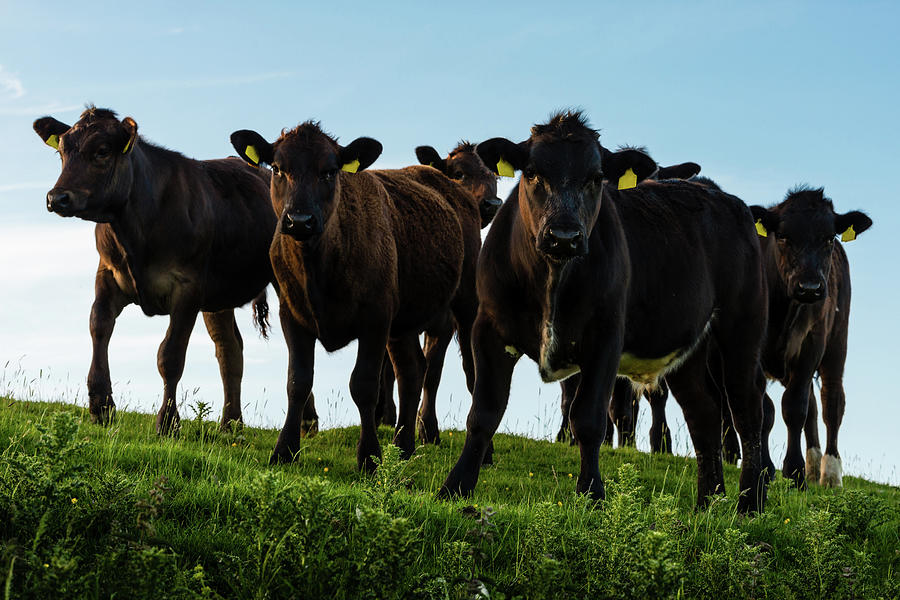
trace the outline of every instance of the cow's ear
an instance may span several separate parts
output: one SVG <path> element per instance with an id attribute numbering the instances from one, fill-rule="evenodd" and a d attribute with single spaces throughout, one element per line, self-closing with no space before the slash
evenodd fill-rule
<path id="1" fill-rule="evenodd" d="M 417 158 L 420 164 L 431 166 L 446 174 L 447 165 L 445 160 L 441 158 L 436 149 L 430 146 L 418 146 L 415 150 Z"/>
<path id="2" fill-rule="evenodd" d="M 382 144 L 374 139 L 366 137 L 360 137 L 355 140 L 345 147 L 341 148 L 339 158 L 342 170 L 351 173 L 356 173 L 369 167 L 380 155 L 383 149 Z"/>
<path id="3" fill-rule="evenodd" d="M 274 150 L 272 145 L 256 132 L 251 130 L 239 130 L 231 134 L 230 140 L 235 150 L 242 159 L 254 166 L 258 166 L 263 163 L 267 164 L 271 164 L 274 158 Z"/>
<path id="4" fill-rule="evenodd" d="M 860 211 L 851 211 L 847 213 L 835 215 L 835 231 L 836 235 L 841 235 L 841 242 L 847 242 L 855 240 L 857 235 L 868 229 L 874 223 L 869 217 Z"/>
<path id="5" fill-rule="evenodd" d="M 122 124 L 125 129 L 128 138 L 122 151 L 123 154 L 129 154 L 133 149 L 137 140 L 138 130 L 137 124 L 132 117 L 126 117 L 122 122 Z"/>
<path id="6" fill-rule="evenodd" d="M 752 205 L 750 210 L 754 220 L 757 233 L 760 237 L 767 237 L 770 232 L 774 233 L 778 230 L 778 226 L 781 218 L 773 211 L 758 205 Z"/>
<path id="7" fill-rule="evenodd" d="M 686 162 L 680 164 L 660 167 L 656 177 L 660 180 L 669 179 L 678 179 L 683 180 L 688 179 L 700 173 L 701 167 L 696 163 L 690 162 Z"/>
<path id="8" fill-rule="evenodd" d="M 658 167 L 654 160 L 645 153 L 635 149 L 626 149 L 616 152 L 612 152 L 600 145 L 601 163 L 604 178 L 616 184 L 618 189 L 629 189 L 648 178 L 653 176 L 657 171 Z"/>
<path id="9" fill-rule="evenodd" d="M 36 120 L 33 124 L 33 128 L 45 144 L 58 150 L 59 142 L 59 137 L 69 130 L 70 126 L 48 116 Z"/>
<path id="10" fill-rule="evenodd" d="M 478 143 L 475 149 L 476 153 L 487 167 L 500 176 L 513 177 L 516 170 L 523 170 L 527 165 L 529 151 L 527 141 L 517 144 L 505 138 L 492 138 Z"/>

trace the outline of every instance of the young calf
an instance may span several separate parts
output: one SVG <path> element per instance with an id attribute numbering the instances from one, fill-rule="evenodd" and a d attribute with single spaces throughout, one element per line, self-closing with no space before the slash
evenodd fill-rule
<path id="1" fill-rule="evenodd" d="M 610 394 L 618 373 L 642 385 L 654 386 L 662 374 L 683 408 L 698 458 L 698 502 L 724 490 L 719 434 L 720 405 L 706 378 L 708 337 L 730 341 L 721 347 L 724 383 L 743 443 L 740 510 L 756 510 L 763 506 L 766 486 L 761 471 L 761 406 L 764 378 L 758 365 L 765 318 L 765 287 L 750 212 L 739 199 L 686 182 L 653 183 L 626 197 L 605 184 L 607 180 L 632 185 L 657 171 L 651 158 L 633 150 L 612 153 L 599 146 L 598 137 L 579 113 L 561 113 L 532 129 L 531 137 L 518 145 L 500 137 L 479 144 L 477 151 L 487 165 L 497 165 L 497 171 L 521 170 L 524 176 L 496 216 L 479 258 L 477 286 L 480 304 L 473 332 L 476 381 L 466 440 L 460 457 L 443 484 L 441 495 L 469 494 L 476 484 L 482 460 L 507 404 L 513 367 L 522 353 L 537 361 L 544 381 L 556 381 L 581 373 L 568 418 L 582 457 L 576 490 L 602 498 L 605 492 L 598 468 L 599 449 L 605 435 Z"/>
<path id="2" fill-rule="evenodd" d="M 457 322 L 467 322 L 456 301 L 466 256 L 463 228 L 453 207 L 435 190 L 420 183 L 402 171 L 364 171 L 381 153 L 381 144 L 371 138 L 359 138 L 344 147 L 320 129 L 318 123 L 308 122 L 282 134 L 272 145 L 255 132 L 244 130 L 233 133 L 230 140 L 240 155 L 253 164 L 268 164 L 272 167 L 271 199 L 280 223 L 269 252 L 279 288 L 280 317 L 289 351 L 287 417 L 271 458 L 272 462 L 291 461 L 297 453 L 303 426 L 315 419 L 315 409 L 307 399 L 313 380 L 314 350 L 317 339 L 330 353 L 358 339 L 357 360 L 350 379 L 350 393 L 360 413 L 361 429 L 357 453 L 358 467 L 373 471 L 373 456 L 381 456 L 376 433 L 375 408 L 386 345 L 397 376 L 400 404 L 395 442 L 407 457 L 414 449 L 415 414 L 421 392 L 424 360 L 417 336 L 435 318 L 452 309 Z M 464 361 L 472 356 L 467 337 L 460 336 Z"/>
<path id="3" fill-rule="evenodd" d="M 842 486 L 842 467 L 836 440 L 846 404 L 842 381 L 846 353 L 851 292 L 849 266 L 843 247 L 833 239 L 839 234 L 843 242 L 849 242 L 872 225 L 872 220 L 860 211 L 836 214 L 831 200 L 824 196 L 824 190 L 802 187 L 790 190 L 783 202 L 769 209 L 758 206 L 751 207 L 759 232 L 769 289 L 769 323 L 762 359 L 766 375 L 783 383 L 782 412 L 788 431 L 787 447 L 782 472 L 802 487 L 806 477 L 827 486 Z M 815 401 L 812 391 L 812 378 L 817 371 L 821 375 L 822 412 L 827 431 L 827 443 L 824 457 L 819 446 Z M 807 448 L 804 475 L 804 462 L 800 447 L 800 434 L 805 425 Z"/>
<path id="4" fill-rule="evenodd" d="M 240 388 L 243 368 L 242 343 L 232 309 L 253 300 L 258 324 L 265 333 L 266 319 L 265 287 L 273 278 L 267 252 L 276 223 L 267 195 L 268 176 L 236 159 L 197 161 L 150 143 L 138 136 L 136 122 L 129 117 L 120 121 L 112 111 L 90 107 L 73 127 L 46 116 L 34 122 L 34 129 L 46 143 L 59 151 L 63 172 L 46 198 L 48 210 L 65 217 L 73 216 L 98 223 L 95 232 L 100 261 L 95 280 L 95 297 L 89 322 L 94 351 L 88 378 L 89 411 L 93 422 L 108 423 L 114 411 L 107 351 L 117 316 L 127 304 L 137 303 L 146 315 L 169 315 L 169 327 L 158 353 L 158 368 L 164 382 L 163 401 L 157 417 L 157 432 L 166 433 L 177 427 L 176 389 L 183 372 L 188 341 L 199 311 L 215 344 L 225 395 L 221 427 L 241 421 Z"/>
<path id="5" fill-rule="evenodd" d="M 463 141 L 443 159 L 432 146 L 420 146 L 416 148 L 416 155 L 421 164 L 436 168 L 444 177 L 417 167 L 406 169 L 423 184 L 435 187 L 451 201 L 470 241 L 467 245 L 471 255 L 471 269 L 466 269 L 462 279 L 472 292 L 471 305 L 473 312 L 478 303 L 474 295 L 475 263 L 482 243 L 475 224 L 480 220 L 480 227 L 486 227 L 491 221 L 502 202 L 497 196 L 497 176 L 485 166 L 475 151 L 474 144 Z M 440 382 L 444 360 L 457 325 L 451 315 L 447 314 L 431 323 L 425 333 L 425 350 L 426 366 L 422 399 L 418 420 L 419 437 L 426 443 L 440 444 L 440 438 L 436 410 L 436 395 Z M 393 425 L 396 418 L 392 399 L 394 374 L 390 364 L 386 360 L 382 374 L 382 385 L 376 414 L 382 423 Z M 474 373 L 466 373 L 470 393 L 474 382 Z"/>

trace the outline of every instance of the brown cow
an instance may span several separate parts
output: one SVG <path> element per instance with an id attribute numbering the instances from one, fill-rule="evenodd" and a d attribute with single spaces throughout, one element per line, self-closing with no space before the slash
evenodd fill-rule
<path id="1" fill-rule="evenodd" d="M 415 413 L 421 393 L 424 361 L 417 335 L 450 308 L 460 327 L 464 363 L 471 369 L 471 351 L 466 333 L 470 327 L 459 290 L 466 257 L 464 232 L 453 206 L 432 188 L 421 184 L 405 170 L 364 172 L 381 153 L 381 144 L 371 138 L 359 138 L 344 147 L 312 121 L 282 133 L 273 145 L 253 131 L 243 130 L 231 134 L 232 143 L 240 155 L 251 163 L 269 164 L 272 168 L 271 199 L 280 223 L 269 252 L 279 288 L 280 317 L 289 351 L 287 416 L 270 461 L 289 462 L 298 453 L 303 424 L 315 418 L 315 409 L 306 399 L 312 386 L 315 340 L 332 352 L 358 339 L 357 359 L 350 381 L 350 393 L 360 412 L 361 430 L 357 453 L 358 466 L 370 471 L 376 467 L 372 457 L 381 455 L 376 433 L 375 410 L 385 345 L 397 374 L 400 404 L 395 441 L 406 457 L 414 451 Z"/>
<path id="2" fill-rule="evenodd" d="M 762 356 L 763 367 L 769 377 L 779 381 L 785 386 L 782 402 L 782 414 L 788 429 L 787 447 L 782 472 L 802 488 L 807 477 L 827 486 L 842 486 L 842 467 L 837 445 L 837 438 L 845 407 L 845 398 L 842 380 L 846 355 L 851 291 L 849 265 L 844 248 L 833 239 L 839 234 L 846 243 L 872 226 L 872 220 L 862 212 L 835 213 L 831 199 L 825 197 L 823 188 L 799 187 L 789 191 L 783 202 L 769 209 L 758 206 L 750 207 L 758 223 L 769 288 L 769 326 Z M 819 445 L 815 398 L 812 392 L 812 378 L 817 371 L 820 376 L 822 412 L 827 431 L 827 443 L 824 457 Z M 800 435 L 805 426 L 807 449 L 805 464 L 800 447 Z"/>
<path id="3" fill-rule="evenodd" d="M 443 159 L 432 146 L 420 146 L 416 148 L 416 155 L 421 164 L 433 167 L 447 177 L 427 176 L 431 182 L 422 179 L 429 171 L 418 170 L 420 182 L 444 188 L 451 183 L 448 199 L 462 191 L 461 199 L 467 196 L 467 201 L 451 201 L 470 237 L 469 250 L 473 252 L 472 269 L 464 273 L 462 281 L 470 281 L 474 293 L 474 266 L 481 243 L 480 237 L 475 240 L 471 233 L 477 232 L 478 226 L 473 224 L 473 219 L 480 219 L 480 227 L 485 227 L 490 223 L 502 202 L 497 196 L 497 176 L 485 166 L 475 151 L 475 145 L 463 140 Z M 448 314 L 443 318 L 436 319 L 425 332 L 425 348 L 426 366 L 422 399 L 418 420 L 419 437 L 426 443 L 440 444 L 440 439 L 436 409 L 436 397 L 446 353 L 456 327 L 452 315 Z M 390 364 L 385 360 L 380 397 L 376 414 L 382 423 L 393 425 L 396 418 L 392 399 L 394 375 Z M 471 393 L 473 382 L 472 373 L 467 373 L 467 384 Z M 474 215 L 471 207 L 477 207 Z M 446 177 L 454 181 L 447 183 Z M 438 189 L 439 193 L 449 193 Z"/>
<path id="4" fill-rule="evenodd" d="M 89 320 L 94 352 L 88 378 L 89 409 L 93 422 L 108 423 L 114 411 L 107 350 L 116 319 L 126 305 L 136 302 L 147 315 L 170 315 L 169 327 L 158 353 L 158 368 L 164 382 L 163 402 L 157 416 L 157 431 L 162 434 L 177 429 L 176 387 L 182 375 L 189 338 L 199 311 L 214 342 L 225 392 L 221 428 L 241 421 L 240 386 L 243 371 L 242 342 L 232 309 L 253 300 L 258 324 L 265 332 L 265 286 L 273 279 L 267 251 L 277 222 L 267 199 L 268 176 L 234 158 L 198 161 L 155 145 L 138 136 L 136 123 L 130 116 L 120 121 L 112 111 L 89 107 L 72 128 L 48 116 L 35 121 L 34 129 L 47 144 L 59 150 L 63 170 L 54 188 L 47 195 L 47 209 L 65 217 L 73 216 L 99 223 L 95 230 L 100 261 L 95 281 L 95 298 Z"/>

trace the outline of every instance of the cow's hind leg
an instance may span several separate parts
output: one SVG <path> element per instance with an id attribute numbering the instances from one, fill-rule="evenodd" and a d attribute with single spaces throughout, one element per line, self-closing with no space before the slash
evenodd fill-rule
<path id="1" fill-rule="evenodd" d="M 376 416 L 376 422 L 393 427 L 396 425 L 397 419 L 396 407 L 393 400 L 393 392 L 395 380 L 395 376 L 392 364 L 389 357 L 386 350 L 383 362 L 379 390 L 379 394 L 375 412 Z"/>
<path id="2" fill-rule="evenodd" d="M 89 408 L 89 413 L 93 423 L 107 425 L 115 414 L 115 405 L 112 394 L 108 355 L 109 342 L 114 329 L 116 319 L 126 305 L 130 302 L 117 285 L 111 271 L 101 267 L 96 274 L 95 283 L 95 296 L 90 315 L 90 330 L 93 348 L 91 365 L 87 377 Z"/>
<path id="3" fill-rule="evenodd" d="M 818 483 L 819 479 L 819 472 L 822 455 L 818 431 L 818 410 L 817 403 L 814 391 L 814 385 L 811 381 L 810 386 L 806 421 L 804 425 L 804 434 L 806 441 L 806 450 L 805 463 L 806 479 L 807 483 Z"/>
<path id="4" fill-rule="evenodd" d="M 825 453 L 821 460 L 820 484 L 827 487 L 842 487 L 842 463 L 838 449 L 838 435 L 845 409 L 845 396 L 842 379 L 846 354 L 846 339 L 836 348 L 830 346 L 826 351 L 819 368 L 822 385 L 821 390 L 822 414 L 826 429 L 826 442 Z"/>
<path id="5" fill-rule="evenodd" d="M 564 442 L 568 441 L 571 445 L 575 444 L 574 437 L 571 430 L 569 422 L 569 414 L 571 405 L 581 376 L 576 374 L 560 382 L 561 393 L 560 402 L 560 406 L 562 418 L 562 422 L 556 437 L 556 442 Z M 612 423 L 608 416 L 609 424 L 606 437 L 609 439 L 610 446 L 612 442 L 610 431 L 612 427 Z"/>
<path id="6" fill-rule="evenodd" d="M 243 342 L 235 321 L 233 308 L 216 312 L 204 312 L 203 317 L 207 330 L 215 346 L 216 357 L 218 362 L 224 390 L 224 402 L 220 427 L 221 431 L 231 431 L 233 426 L 240 426 L 242 422 L 241 397 L 241 383 L 243 372 Z"/>
<path id="7" fill-rule="evenodd" d="M 667 402 L 668 392 L 668 388 L 664 381 L 660 381 L 659 386 L 645 395 L 651 407 L 652 419 L 650 430 L 650 440 L 651 452 L 658 453 L 673 453 L 671 433 L 667 423 L 665 410 Z"/>
<path id="8" fill-rule="evenodd" d="M 630 380 L 623 378 L 617 378 L 615 382 L 609 412 L 618 433 L 618 447 L 635 446 L 635 433 L 637 414 L 639 409 L 640 395 L 636 393 Z M 609 440 L 611 432 L 607 431 L 605 438 Z"/>
<path id="9" fill-rule="evenodd" d="M 449 313 L 445 313 L 435 324 L 426 331 L 425 338 L 425 374 L 423 388 L 422 401 L 418 417 L 420 438 L 426 443 L 440 444 L 440 439 L 436 407 L 436 398 L 446 354 L 453 337 L 454 327 L 453 319 Z"/>
<path id="10" fill-rule="evenodd" d="M 397 379 L 399 400 L 398 419 L 393 443 L 400 448 L 402 458 L 409 458 L 415 450 L 415 435 L 416 415 L 423 384 L 423 373 L 425 369 L 425 359 L 416 334 L 408 334 L 401 337 L 391 339 L 388 343 L 388 349 Z"/>
<path id="11" fill-rule="evenodd" d="M 674 372 L 666 374 L 666 379 L 674 397 L 681 407 L 692 440 L 697 461 L 698 477 L 698 506 L 704 507 L 711 496 L 725 493 L 721 448 L 721 413 L 717 393 L 707 370 L 706 358 L 707 350 L 705 343 Z"/>
<path id="12" fill-rule="evenodd" d="M 167 435 L 177 433 L 180 421 L 176 402 L 177 386 L 183 374 L 187 347 L 199 310 L 193 306 L 182 303 L 172 311 L 167 333 L 159 348 L 157 360 L 159 372 L 163 379 L 164 385 L 164 392 L 163 401 L 157 415 L 156 425 L 157 433 L 161 435 Z"/>

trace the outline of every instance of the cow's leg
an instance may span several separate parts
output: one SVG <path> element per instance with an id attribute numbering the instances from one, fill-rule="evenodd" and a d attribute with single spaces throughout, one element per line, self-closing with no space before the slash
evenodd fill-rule
<path id="1" fill-rule="evenodd" d="M 377 466 L 374 458 L 381 458 L 381 450 L 377 435 L 377 426 L 375 416 L 375 408 L 379 391 L 380 379 L 385 355 L 384 350 L 388 343 L 388 331 L 389 323 L 375 324 L 365 329 L 365 334 L 359 337 L 356 361 L 350 380 L 350 394 L 360 414 L 360 435 L 357 447 L 357 467 L 362 471 L 372 473 Z M 411 418 L 404 414 L 404 396 L 410 393 L 408 389 L 404 390 L 406 373 L 397 372 L 398 366 L 395 362 L 394 366 L 398 381 L 398 389 L 400 396 L 397 431 L 408 430 L 410 439 L 414 439 L 412 430 L 415 424 L 415 408 L 419 399 L 414 400 Z M 414 442 L 401 447 L 401 452 L 411 452 L 414 447 Z M 411 367 L 402 365 L 405 370 Z M 419 366 L 419 374 L 423 367 Z"/>
<path id="2" fill-rule="evenodd" d="M 805 475 L 805 460 L 801 448 L 801 438 L 804 426 L 806 422 L 812 374 L 808 369 L 796 365 L 788 370 L 788 376 L 784 383 L 785 389 L 782 399 L 782 414 L 787 430 L 787 442 L 785 456 L 782 469 L 783 476 L 793 480 L 799 489 L 806 488 Z"/>
<path id="3" fill-rule="evenodd" d="M 813 384 L 811 381 L 808 399 L 807 417 L 804 426 L 804 434 L 806 441 L 806 458 L 805 463 L 806 479 L 807 483 L 816 483 L 819 481 L 820 467 L 822 456 L 818 431 L 818 409 Z"/>
<path id="4" fill-rule="evenodd" d="M 95 296 L 90 315 L 90 330 L 93 349 L 91 363 L 87 379 L 90 417 L 93 423 L 107 425 L 115 414 L 115 404 L 112 397 L 111 381 L 108 357 L 109 342 L 114 329 L 115 321 L 123 309 L 130 301 L 117 285 L 111 271 L 104 268 L 98 268 L 95 280 Z"/>
<path id="5" fill-rule="evenodd" d="M 414 334 L 410 334 L 392 339 L 388 342 L 389 355 L 396 375 L 399 399 L 398 419 L 393 443 L 400 449 L 402 458 L 407 459 L 412 455 L 415 449 L 415 431 L 417 410 L 422 392 L 423 380 L 423 373 L 425 369 L 425 357 L 419 344 L 418 335 Z"/>
<path id="6" fill-rule="evenodd" d="M 507 346 L 494 328 L 489 319 L 480 313 L 473 326 L 472 337 L 477 377 L 475 383 L 472 406 L 468 415 L 466 439 L 460 457 L 448 475 L 439 492 L 440 497 L 448 497 L 456 495 L 469 495 L 476 485 L 484 456 L 488 449 L 493 435 L 499 425 L 507 405 L 512 375 L 519 354 L 507 350 Z"/>
<path id="7" fill-rule="evenodd" d="M 766 476 L 770 479 L 774 477 L 776 469 L 770 454 L 769 437 L 774 425 L 776 412 L 774 403 L 768 394 L 764 391 L 763 396 L 763 420 L 761 442 L 762 465 L 766 472 Z"/>
<path id="8" fill-rule="evenodd" d="M 698 506 L 705 506 L 710 496 L 725 493 L 721 451 L 721 410 L 717 401 L 717 394 L 711 384 L 706 365 L 707 348 L 704 346 L 696 350 L 694 355 L 685 361 L 678 370 L 667 374 L 666 379 L 674 397 L 681 407 L 692 441 L 697 459 L 698 479 Z"/>
<path id="9" fill-rule="evenodd" d="M 166 335 L 159 348 L 157 360 L 159 372 L 163 379 L 164 385 L 164 394 L 162 404 L 157 415 L 156 425 L 157 433 L 161 435 L 167 435 L 177 433 L 180 421 L 177 406 L 177 386 L 183 374 L 187 346 L 199 311 L 194 302 L 181 301 L 177 303 L 170 316 L 169 326 Z"/>
<path id="10" fill-rule="evenodd" d="M 664 381 L 661 381 L 659 386 L 645 395 L 651 407 L 652 419 L 650 431 L 650 440 L 651 452 L 660 453 L 667 453 L 671 454 L 673 451 L 671 434 L 667 423 L 665 410 L 668 396 L 668 388 Z"/>
<path id="11" fill-rule="evenodd" d="M 425 373 L 421 406 L 418 419 L 420 424 L 419 435 L 424 443 L 440 444 L 440 439 L 436 408 L 436 398 L 447 350 L 452 340 L 454 328 L 454 324 L 449 312 L 440 318 L 440 322 L 425 332 Z"/>
<path id="12" fill-rule="evenodd" d="M 396 426 L 397 418 L 396 407 L 393 400 L 393 391 L 395 379 L 393 367 L 386 350 L 381 373 L 378 399 L 375 410 L 376 422 L 382 424 L 392 427 Z"/>
<path id="13" fill-rule="evenodd" d="M 558 433 L 556 437 L 556 442 L 563 442 L 567 441 L 572 445 L 576 444 L 569 425 L 569 414 L 571 405 L 580 379 L 580 375 L 574 375 L 560 382 L 561 394 L 560 402 L 561 408 L 562 422 Z M 611 446 L 612 441 L 610 437 L 609 442 Z"/>
<path id="14" fill-rule="evenodd" d="M 640 396 L 635 391 L 631 381 L 625 378 L 617 378 L 614 385 L 609 411 L 613 422 L 618 432 L 618 447 L 635 446 L 635 436 L 636 416 L 639 408 Z M 610 437 L 608 430 L 605 439 Z"/>
<path id="15" fill-rule="evenodd" d="M 819 366 L 819 373 L 821 377 L 821 391 L 822 415 L 826 430 L 826 444 L 825 453 L 821 460 L 821 468 L 819 481 L 821 485 L 829 487 L 842 487 L 842 464 L 838 448 L 838 435 L 845 409 L 845 394 L 842 381 L 846 354 L 846 338 L 842 338 L 829 344 Z M 840 332 L 838 323 L 833 327 Z M 842 330 L 846 333 L 846 323 Z"/>
<path id="16" fill-rule="evenodd" d="M 284 303 L 279 306 L 279 316 L 288 351 L 287 391 L 287 410 L 284 425 L 279 435 L 269 463 L 272 464 L 292 462 L 300 450 L 300 439 L 310 432 L 311 423 L 318 423 L 311 391 L 313 382 L 316 338 L 296 321 Z"/>
<path id="17" fill-rule="evenodd" d="M 214 343 L 216 356 L 218 362 L 224 390 L 224 402 L 220 427 L 221 431 L 231 431 L 233 423 L 238 425 L 242 424 L 241 398 L 241 383 L 243 371 L 243 342 L 235 321 L 233 308 L 212 313 L 204 312 L 203 317 L 208 332 Z"/>
<path id="18" fill-rule="evenodd" d="M 740 457 L 740 444 L 733 421 L 733 416 L 727 400 L 723 395 L 720 400 L 722 412 L 721 427 L 721 433 L 723 441 L 723 460 L 728 463 L 735 465 Z"/>
<path id="19" fill-rule="evenodd" d="M 576 486 L 577 492 L 591 495 L 595 499 L 603 499 L 606 495 L 599 469 L 599 450 L 606 436 L 610 400 L 613 392 L 621 350 L 622 326 L 609 325 L 598 330 L 612 332 L 612 339 L 607 346 L 585 350 L 584 355 L 594 358 L 593 364 L 581 366 L 581 377 L 569 414 L 570 426 L 579 448 L 581 461 L 579 474 Z"/>

